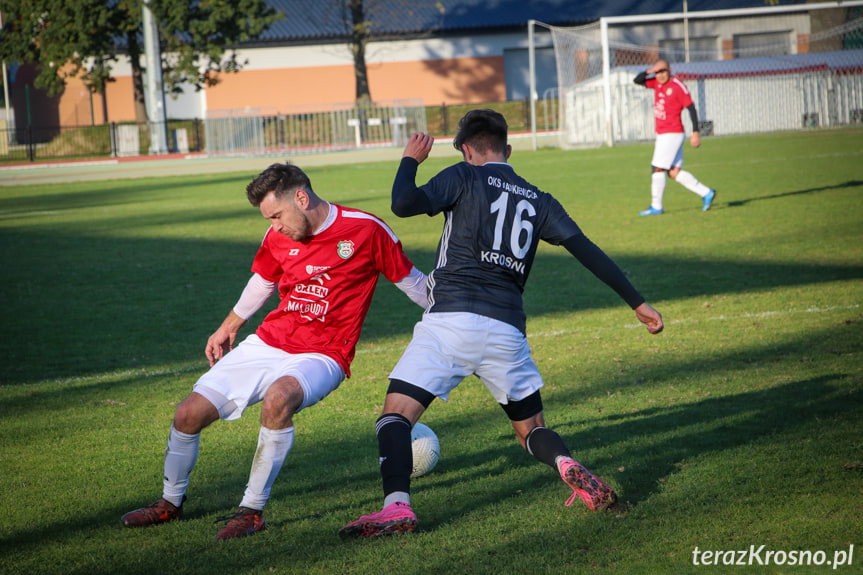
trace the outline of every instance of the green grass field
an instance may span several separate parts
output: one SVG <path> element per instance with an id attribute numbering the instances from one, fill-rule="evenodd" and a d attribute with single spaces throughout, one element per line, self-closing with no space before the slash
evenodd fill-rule
<path id="1" fill-rule="evenodd" d="M 439 435 L 443 455 L 435 471 L 413 483 L 413 504 L 420 521 L 420 533 L 372 541 L 339 541 L 338 528 L 382 504 L 374 423 L 380 412 L 389 372 L 407 343 L 419 310 L 384 280 L 378 289 L 349 379 L 332 396 L 296 417 L 296 441 L 267 505 L 268 530 L 251 538 L 215 543 L 216 517 L 233 511 L 242 497 L 257 437 L 259 405 L 238 422 L 218 422 L 204 432 L 183 521 L 138 531 L 121 527 L 120 515 L 160 497 L 163 453 L 174 408 L 206 368 L 203 344 L 238 298 L 267 222 L 245 201 L 244 188 L 255 173 L 0 188 L 0 298 L 7 305 L 0 344 L 0 572 L 14 574 L 292 573 L 302 574 L 751 573 L 862 573 L 863 560 L 863 130 L 705 139 L 699 151 L 686 147 L 686 168 L 720 193 L 712 211 L 702 214 L 699 198 L 670 181 L 666 190 L 665 216 L 638 218 L 649 202 L 650 144 L 597 150 L 516 152 L 510 161 L 522 175 L 558 197 L 589 237 L 613 257 L 667 322 L 663 334 L 650 336 L 620 299 L 560 248 L 542 247 L 525 294 L 529 339 L 547 385 L 543 392 L 547 423 L 564 437 L 576 457 L 620 492 L 621 509 L 596 515 L 579 504 L 564 508 L 570 489 L 517 445 L 507 419 L 476 379 L 466 380 L 447 402 L 434 402 L 422 420 Z M 441 218 L 396 219 L 388 210 L 394 163 L 309 168 L 316 191 L 327 199 L 377 213 L 390 223 L 419 267 L 429 271 L 440 232 Z M 458 157 L 437 151 L 419 170 L 423 181 Z M 751 566 L 723 566 L 729 553 L 763 547 Z M 694 549 L 723 552 L 718 566 L 693 565 Z M 790 565 L 789 552 L 804 552 L 812 565 Z M 760 565 L 769 550 L 787 559 Z"/>

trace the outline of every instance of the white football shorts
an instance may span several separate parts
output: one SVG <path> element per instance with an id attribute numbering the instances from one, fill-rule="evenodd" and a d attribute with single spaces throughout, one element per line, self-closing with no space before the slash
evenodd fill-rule
<path id="1" fill-rule="evenodd" d="M 658 134 L 656 138 L 654 152 L 651 164 L 652 166 L 666 170 L 683 165 L 683 145 L 685 138 L 685 133 L 666 133 L 664 134 Z"/>
<path id="2" fill-rule="evenodd" d="M 221 419 L 228 420 L 239 419 L 246 407 L 262 401 L 267 390 L 272 383 L 282 377 L 291 376 L 297 379 L 303 390 L 303 403 L 298 411 L 315 404 L 339 387 L 345 376 L 341 366 L 333 359 L 325 355 L 314 353 L 292 354 L 266 344 L 253 333 L 228 353 L 200 378 L 193 387 L 193 391 L 205 397 L 218 409 Z"/>
<path id="3" fill-rule="evenodd" d="M 509 400 L 522 400 L 542 387 L 543 382 L 539 371 L 531 356 L 526 336 L 512 325 L 473 313 L 425 313 L 421 321 L 415 325 L 412 339 L 390 376 L 417 386 L 445 400 L 453 389 L 467 376 L 476 375 L 488 389 L 499 404 L 507 404 Z"/>

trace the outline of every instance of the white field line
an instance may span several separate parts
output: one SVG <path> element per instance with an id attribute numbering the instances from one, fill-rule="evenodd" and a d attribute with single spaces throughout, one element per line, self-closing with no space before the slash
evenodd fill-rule
<path id="1" fill-rule="evenodd" d="M 846 306 L 814 307 L 803 309 L 796 309 L 769 311 L 754 313 L 747 313 L 736 315 L 723 315 L 707 318 L 707 321 L 734 321 L 755 318 L 777 318 L 797 314 L 810 314 L 825 313 L 838 310 L 851 310 L 861 308 L 859 303 Z M 551 337 L 588 331 L 590 332 L 609 331 L 624 329 L 639 329 L 644 327 L 641 323 L 636 324 L 632 323 L 605 327 L 577 327 L 570 329 L 529 333 L 527 339 Z M 381 353 L 400 352 L 404 350 L 404 345 L 395 346 L 371 345 L 361 346 L 356 349 L 356 355 L 375 353 Z M 666 325 L 673 325 L 696 324 L 702 321 L 698 319 L 684 319 L 667 322 Z"/>
<path id="2" fill-rule="evenodd" d="M 796 309 L 767 311 L 755 313 L 747 313 L 735 315 L 723 315 L 707 318 L 707 321 L 734 321 L 755 318 L 775 318 L 798 314 L 806 314 L 825 313 L 838 310 L 848 310 L 861 308 L 858 303 L 846 306 L 812 307 L 804 309 Z M 632 323 L 608 327 L 588 328 L 581 327 L 565 330 L 558 330 L 551 332 L 538 332 L 529 334 L 527 338 L 538 337 L 552 337 L 585 331 L 610 331 L 620 329 L 630 329 L 643 328 L 642 323 Z M 698 324 L 703 320 L 697 319 L 678 319 L 667 323 L 666 325 Z"/>
<path id="3" fill-rule="evenodd" d="M 98 160 L 71 162 L 54 162 L 27 164 L 18 164 L 10 166 L 0 166 L 0 172 L 5 171 L 44 169 L 56 169 L 60 168 L 97 166 L 114 165 L 119 164 L 119 161 L 115 159 L 108 159 L 104 160 Z"/>

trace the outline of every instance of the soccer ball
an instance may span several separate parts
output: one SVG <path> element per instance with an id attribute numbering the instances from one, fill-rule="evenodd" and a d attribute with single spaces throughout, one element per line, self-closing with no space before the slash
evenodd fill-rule
<path id="1" fill-rule="evenodd" d="M 410 477 L 415 478 L 422 476 L 433 470 L 437 463 L 440 455 L 440 448 L 439 441 L 435 433 L 427 426 L 421 423 L 416 423 L 413 428 L 411 434 L 413 461 L 412 471 Z"/>

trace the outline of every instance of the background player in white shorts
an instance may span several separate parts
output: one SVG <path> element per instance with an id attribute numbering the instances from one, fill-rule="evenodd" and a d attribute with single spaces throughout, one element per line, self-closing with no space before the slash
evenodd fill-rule
<path id="1" fill-rule="evenodd" d="M 666 182 L 666 172 L 673 179 L 702 198 L 702 210 L 706 211 L 710 208 L 716 196 L 716 191 L 699 182 L 690 172 L 682 170 L 683 158 L 683 146 L 685 135 L 681 117 L 683 109 L 688 110 L 693 128 L 690 141 L 693 148 L 700 147 L 700 138 L 697 112 L 688 89 L 683 82 L 671 74 L 671 68 L 666 60 L 658 60 L 652 67 L 636 76 L 633 82 L 654 90 L 654 108 L 656 136 L 654 154 L 652 159 L 651 204 L 649 208 L 640 212 L 641 216 L 659 215 L 663 213 L 663 198 Z"/>
<path id="2" fill-rule="evenodd" d="M 351 523 L 340 529 L 340 536 L 368 537 L 415 530 L 418 522 L 410 504 L 410 475 L 412 467 L 411 429 L 436 396 L 444 399 L 466 376 L 476 374 L 508 415 L 519 443 L 538 460 L 551 466 L 574 491 L 566 506 L 578 496 L 591 510 L 603 510 L 615 502 L 617 494 L 571 457 L 570 451 L 557 433 L 545 427 L 540 389 L 543 384 L 527 343 L 522 294 L 540 240 L 563 246 L 596 276 L 615 290 L 631 307 L 652 334 L 663 330 L 662 318 L 633 287 L 615 263 L 583 234 L 558 201 L 517 175 L 507 162 L 512 148 L 507 143 L 507 123 L 502 115 L 491 110 L 472 110 L 461 119 L 454 144 L 465 160 L 442 171 L 420 188 L 415 183 L 418 165 L 428 157 L 434 139 L 425 134 L 413 134 L 406 147 L 392 189 L 392 212 L 401 217 L 444 214 L 444 230 L 440 240 L 435 268 L 429 275 L 429 306 L 404 354 L 392 372 L 382 414 L 376 425 L 384 493 L 383 509 Z"/>
<path id="3" fill-rule="evenodd" d="M 163 497 L 157 502 L 124 515 L 121 522 L 128 527 L 144 527 L 180 518 L 189 476 L 197 460 L 201 430 L 218 419 L 238 419 L 247 406 L 263 401 L 258 444 L 247 487 L 239 508 L 215 538 L 226 539 L 250 535 L 267 528 L 262 512 L 272 486 L 294 441 L 293 414 L 316 403 L 337 388 L 349 371 L 358 338 L 380 274 L 384 275 L 424 309 L 427 305 L 426 277 L 408 260 L 396 235 L 380 220 L 371 214 L 325 202 L 314 193 L 308 175 L 291 164 L 272 164 L 247 186 L 247 198 L 271 224 L 255 257 L 251 277 L 238 302 L 215 333 L 208 339 L 205 350 L 211 369 L 200 378 L 189 395 L 178 405 L 170 432 L 164 463 Z M 281 297 L 277 308 L 268 314 L 254 334 L 232 349 L 239 328 L 263 306 L 277 287 Z"/>

